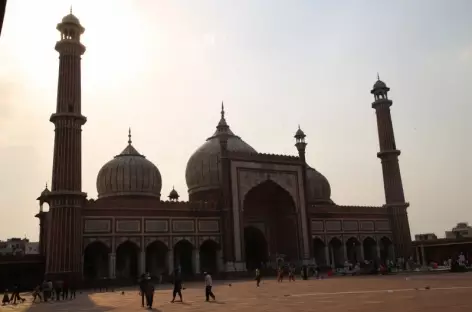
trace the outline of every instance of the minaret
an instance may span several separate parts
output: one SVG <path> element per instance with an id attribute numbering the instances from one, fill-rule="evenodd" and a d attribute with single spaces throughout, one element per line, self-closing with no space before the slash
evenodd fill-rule
<path id="1" fill-rule="evenodd" d="M 409 205 L 405 200 L 398 158 L 401 152 L 396 147 L 390 109 L 392 102 L 388 97 L 388 91 L 390 90 L 385 83 L 378 78 L 377 82 L 375 83 L 371 92 L 374 96 L 374 101 L 371 105 L 376 111 L 380 151 L 376 156 L 381 159 L 386 205 L 390 215 L 391 226 L 397 258 L 402 257 L 406 260 L 411 256 L 411 237 L 407 213 L 407 208 Z"/>
<path id="2" fill-rule="evenodd" d="M 50 121 L 55 124 L 55 130 L 52 181 L 51 191 L 49 197 L 51 220 L 48 231 L 48 244 L 46 260 L 46 276 L 52 279 L 77 278 L 81 277 L 82 266 L 81 262 L 82 252 L 81 232 L 82 228 L 81 211 L 86 195 L 82 192 L 81 177 L 81 127 L 87 120 L 81 113 L 81 57 L 85 51 L 85 47 L 80 41 L 80 36 L 85 32 L 78 19 L 71 12 L 56 26 L 61 36 L 55 47 L 59 54 L 59 71 L 56 112 L 50 117 Z"/>
<path id="3" fill-rule="evenodd" d="M 298 125 L 298 129 L 294 137 L 296 139 L 296 143 L 295 145 L 299 153 L 299 158 L 304 162 L 306 162 L 305 153 L 307 143 L 305 142 L 305 138 L 306 136 L 299 126 Z"/>

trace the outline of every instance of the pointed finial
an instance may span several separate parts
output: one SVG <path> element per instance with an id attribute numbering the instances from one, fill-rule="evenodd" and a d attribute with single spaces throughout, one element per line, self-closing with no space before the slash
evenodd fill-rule
<path id="1" fill-rule="evenodd" d="M 48 187 L 48 183 L 46 181 L 45 186 L 46 190 Z"/>
<path id="2" fill-rule="evenodd" d="M 174 185 L 173 185 L 172 189 L 175 190 Z"/>
<path id="3" fill-rule="evenodd" d="M 224 110 L 224 104 L 222 100 L 221 109 L 221 116 L 224 120 L 225 111 Z"/>
<path id="4" fill-rule="evenodd" d="M 70 14 L 72 14 L 72 4 L 70 7 Z"/>
<path id="5" fill-rule="evenodd" d="M 301 130 L 300 125 L 299 123 L 298 125 L 298 129 Z"/>
<path id="6" fill-rule="evenodd" d="M 131 129 L 129 126 L 129 132 L 128 136 L 129 140 L 128 138 L 128 143 L 130 146 L 132 142 L 131 137 Z"/>
<path id="7" fill-rule="evenodd" d="M 377 71 L 377 79 L 380 80 L 379 73 Z"/>

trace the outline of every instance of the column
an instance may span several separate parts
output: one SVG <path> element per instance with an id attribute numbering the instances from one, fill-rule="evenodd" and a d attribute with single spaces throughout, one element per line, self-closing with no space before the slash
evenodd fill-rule
<path id="1" fill-rule="evenodd" d="M 224 272 L 225 270 L 224 266 L 223 251 L 222 249 L 218 249 L 216 253 L 217 268 L 218 272 Z"/>
<path id="2" fill-rule="evenodd" d="M 173 274 L 174 268 L 174 251 L 173 249 L 169 249 L 167 253 L 167 264 L 168 270 L 170 275 Z"/>
<path id="3" fill-rule="evenodd" d="M 108 262 L 109 260 L 108 269 L 108 276 L 110 279 L 114 279 L 116 274 L 115 267 L 116 269 L 116 254 L 114 253 L 109 253 L 108 256 Z"/>
<path id="4" fill-rule="evenodd" d="M 333 269 L 336 266 L 335 253 L 333 248 L 329 248 L 330 252 L 330 256 L 331 262 L 330 260 L 330 265 Z"/>
<path id="5" fill-rule="evenodd" d="M 145 251 L 141 251 L 139 259 L 139 273 L 140 275 L 146 273 L 145 271 L 145 267 L 146 255 Z"/>
<path id="6" fill-rule="evenodd" d="M 199 249 L 193 249 L 193 255 L 194 273 L 196 274 L 200 274 L 200 260 Z"/>
<path id="7" fill-rule="evenodd" d="M 347 247 L 346 243 L 343 243 L 343 249 L 344 261 L 343 261 L 344 263 L 347 259 L 348 261 Z"/>
<path id="8" fill-rule="evenodd" d="M 329 246 L 327 245 L 324 247 L 325 251 L 325 257 L 326 265 L 329 266 L 330 266 L 330 253 Z"/>
<path id="9" fill-rule="evenodd" d="M 381 259 L 381 255 L 379 242 L 376 246 L 377 256 L 378 259 Z"/>
<path id="10" fill-rule="evenodd" d="M 427 262 L 425 255 L 425 252 L 424 245 L 422 245 L 420 246 L 421 254 L 421 262 L 422 266 L 426 266 L 428 265 Z"/>
<path id="11" fill-rule="evenodd" d="M 359 262 L 364 262 L 365 256 L 364 244 L 361 244 L 359 247 L 360 252 L 361 256 L 361 259 L 359 259 Z"/>

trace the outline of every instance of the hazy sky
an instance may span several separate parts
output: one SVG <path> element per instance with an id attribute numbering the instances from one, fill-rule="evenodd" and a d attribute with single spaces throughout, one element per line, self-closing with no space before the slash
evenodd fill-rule
<path id="1" fill-rule="evenodd" d="M 83 128 L 83 189 L 92 198 L 96 197 L 96 176 L 101 166 L 126 147 L 128 126 L 132 127 L 134 147 L 159 167 L 163 180 L 162 197 L 166 198 L 173 185 L 186 200 L 185 166 L 188 158 L 213 132 L 218 121 L 221 101 L 225 102 L 228 122 L 232 129 L 259 152 L 296 155 L 293 136 L 299 123 L 307 135 L 307 157 L 309 164 L 324 174 L 331 183 L 333 201 L 343 205 L 383 205 L 384 197 L 380 161 L 375 157 L 378 150 L 377 126 L 370 92 L 378 71 L 391 90 L 393 119 L 406 197 L 411 204 L 409 211 L 412 233 L 435 232 L 440 235 L 460 221 L 472 221 L 470 193 L 472 172 L 470 161 L 472 127 L 468 122 L 472 113 L 472 18 L 472 0 L 325 1 L 229 0 L 174 1 L 74 0 L 72 9 L 85 28 L 83 43 L 88 47 L 82 62 L 82 112 L 89 120 Z M 58 56 L 53 45 L 60 38 L 55 26 L 69 10 L 69 1 L 8 0 L 0 46 L 0 162 L 3 167 L 0 179 L 0 239 L 15 236 L 38 237 L 38 221 L 33 216 L 38 210 L 36 198 L 51 179 L 54 128 L 48 117 L 55 111 L 58 68 Z"/>

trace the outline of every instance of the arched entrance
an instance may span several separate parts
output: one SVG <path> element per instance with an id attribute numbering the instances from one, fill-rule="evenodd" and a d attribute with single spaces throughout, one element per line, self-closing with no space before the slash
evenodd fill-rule
<path id="1" fill-rule="evenodd" d="M 139 247 L 134 243 L 130 241 L 125 241 L 118 246 L 116 250 L 116 274 L 117 278 L 132 278 L 134 279 L 138 277 L 138 265 Z"/>
<path id="2" fill-rule="evenodd" d="M 253 252 L 249 254 L 250 267 L 254 267 L 256 258 L 254 253 L 255 247 L 246 237 L 253 235 L 260 238 L 260 235 L 254 232 L 254 228 L 263 229 L 262 234 L 267 244 L 267 253 L 269 260 L 274 264 L 278 256 L 283 255 L 284 260 L 290 262 L 295 262 L 299 260 L 299 253 L 298 222 L 295 205 L 293 198 L 287 191 L 272 180 L 266 180 L 253 188 L 247 193 L 244 199 L 242 216 L 243 220 L 245 237 L 244 241 L 250 244 L 250 248 L 245 247 L 244 249 Z M 261 253 L 256 257 L 265 258 Z M 248 259 L 248 254 L 246 254 L 246 262 Z"/>
<path id="3" fill-rule="evenodd" d="M 174 268 L 180 269 L 182 276 L 193 276 L 193 249 L 193 245 L 187 240 L 180 240 L 174 247 Z"/>
<path id="4" fill-rule="evenodd" d="M 313 241 L 313 248 L 315 261 L 318 266 L 322 266 L 327 265 L 326 260 L 326 253 L 325 255 L 326 246 L 324 242 L 319 238 L 314 238 Z"/>
<path id="5" fill-rule="evenodd" d="M 365 260 L 372 261 L 377 259 L 377 245 L 376 241 L 372 238 L 370 237 L 366 237 L 363 242 L 364 258 Z"/>
<path id="6" fill-rule="evenodd" d="M 246 268 L 249 270 L 254 270 L 257 268 L 261 268 L 267 263 L 268 259 L 268 249 L 267 242 L 264 235 L 261 230 L 255 227 L 251 226 L 247 226 L 244 230 L 245 256 L 246 254 Z"/>
<path id="7" fill-rule="evenodd" d="M 343 245 L 340 239 L 333 237 L 329 243 L 330 259 L 330 264 L 336 268 L 339 267 L 343 267 L 344 265 L 344 256 Z"/>
<path id="8" fill-rule="evenodd" d="M 147 246 L 146 251 L 146 272 L 150 273 L 152 277 L 157 277 L 166 272 L 167 272 L 167 260 L 168 248 L 162 241 L 156 240 Z"/>
<path id="9" fill-rule="evenodd" d="M 109 249 L 105 244 L 99 241 L 95 241 L 86 246 L 84 251 L 83 272 L 85 279 L 98 279 L 108 277 L 109 273 L 109 263 L 108 259 Z"/>
<path id="10" fill-rule="evenodd" d="M 393 244 L 391 240 L 385 236 L 381 238 L 380 243 L 380 255 L 382 263 L 386 263 L 388 259 L 389 260 L 394 260 Z"/>
<path id="11" fill-rule="evenodd" d="M 200 257 L 200 272 L 205 272 L 214 273 L 218 272 L 218 251 L 220 248 L 219 244 L 212 240 L 208 239 L 203 242 L 200 247 L 199 253 Z"/>
<path id="12" fill-rule="evenodd" d="M 350 263 L 354 264 L 359 262 L 362 260 L 361 257 L 361 249 L 360 251 L 361 245 L 357 238 L 351 237 L 346 242 L 347 259 Z"/>

